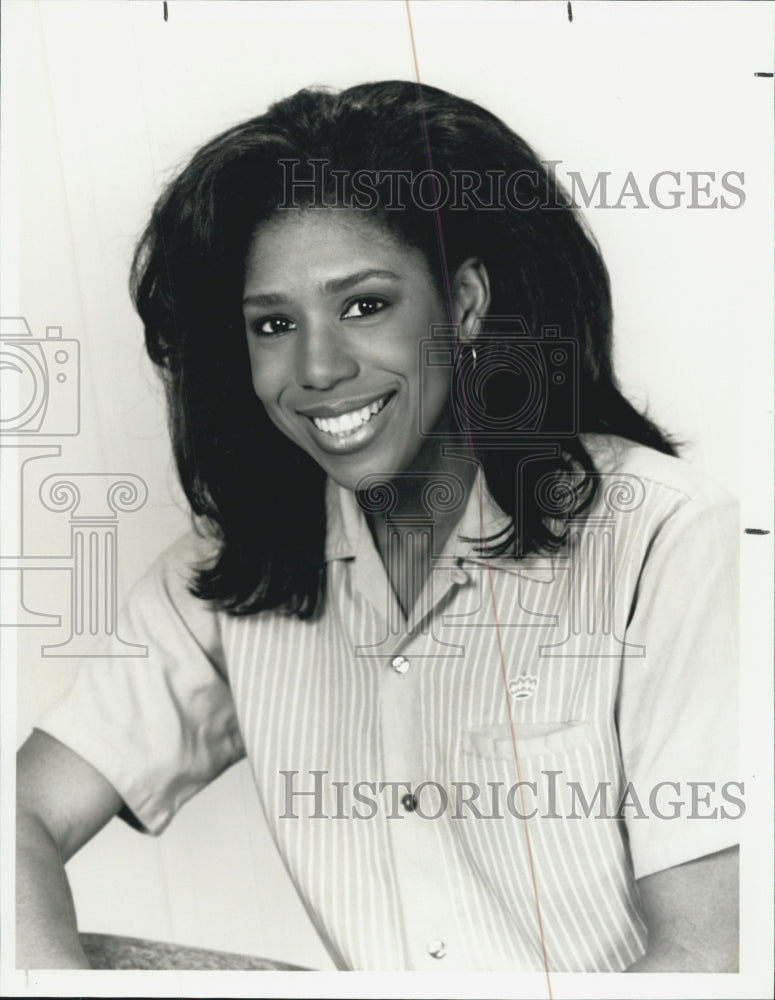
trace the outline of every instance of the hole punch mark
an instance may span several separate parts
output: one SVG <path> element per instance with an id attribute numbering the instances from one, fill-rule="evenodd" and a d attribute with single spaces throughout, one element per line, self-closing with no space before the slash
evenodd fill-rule
<path id="1" fill-rule="evenodd" d="M 767 529 L 751 528 L 745 528 L 744 533 L 752 535 L 767 535 L 771 532 Z"/>

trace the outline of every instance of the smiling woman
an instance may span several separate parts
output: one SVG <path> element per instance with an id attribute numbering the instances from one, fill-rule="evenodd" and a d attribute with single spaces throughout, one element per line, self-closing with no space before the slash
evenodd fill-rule
<path id="1" fill-rule="evenodd" d="M 20 846 L 27 898 L 19 937 L 32 963 L 84 964 L 67 914 L 67 895 L 50 898 L 50 872 L 116 813 L 150 833 L 160 832 L 183 803 L 234 761 L 247 755 L 271 831 L 301 897 L 339 968 L 598 971 L 729 968 L 735 961 L 733 886 L 734 811 L 724 810 L 735 775 L 734 505 L 679 459 L 669 438 L 624 398 L 613 373 L 611 301 L 605 265 L 569 199 L 524 141 L 479 106 L 433 88 L 388 81 L 342 91 L 304 90 L 203 146 L 162 195 L 137 250 L 131 284 L 151 357 L 164 376 L 175 457 L 197 528 L 166 551 L 134 591 L 122 624 L 124 638 L 149 645 L 143 662 L 93 661 L 22 751 Z M 496 208 L 429 197 L 440 178 L 483 177 L 504 166 L 546 194 Z M 692 790 L 690 807 L 644 828 L 641 801 L 672 782 Z M 423 199 L 396 201 L 396 174 L 423 178 Z M 343 186 L 366 172 L 372 179 L 368 201 L 336 199 Z M 698 784 L 723 798 L 699 826 Z M 596 802 L 620 802 L 619 811 L 595 813 Z M 51 775 L 67 773 L 68 802 Z M 343 813 L 343 788 L 353 788 L 354 807 Z M 475 805 L 486 788 L 489 812 Z"/>

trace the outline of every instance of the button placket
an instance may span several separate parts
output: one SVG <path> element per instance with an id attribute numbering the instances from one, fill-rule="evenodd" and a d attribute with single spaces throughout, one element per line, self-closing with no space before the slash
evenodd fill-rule
<path id="1" fill-rule="evenodd" d="M 438 969 L 437 960 L 447 953 L 449 924 L 456 900 L 450 895 L 449 876 L 440 842 L 438 823 L 446 822 L 445 818 L 434 819 L 423 817 L 418 810 L 418 798 L 413 791 L 423 779 L 443 780 L 442 776 L 425 774 L 423 770 L 423 728 L 420 708 L 423 688 L 428 682 L 428 670 L 434 670 L 432 663 L 417 652 L 416 640 L 409 639 L 404 653 L 394 655 L 383 668 L 380 702 L 383 776 L 407 782 L 395 804 L 400 804 L 398 812 L 388 819 L 389 812 L 383 814 L 394 863 L 394 875 L 401 904 L 401 917 L 406 945 L 407 968 L 421 970 Z M 432 955 L 428 945 L 434 942 L 440 942 L 439 955 Z M 422 893 L 422 903 L 418 905 L 418 892 Z"/>

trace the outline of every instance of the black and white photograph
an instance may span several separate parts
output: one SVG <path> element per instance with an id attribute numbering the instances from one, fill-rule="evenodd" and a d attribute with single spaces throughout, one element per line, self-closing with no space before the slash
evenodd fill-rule
<path id="1" fill-rule="evenodd" d="M 2 827 L 2 996 L 764 998 L 773 991 L 773 27 L 773 3 L 641 0 L 6 0 L 2 3 L 0 356 Z"/>

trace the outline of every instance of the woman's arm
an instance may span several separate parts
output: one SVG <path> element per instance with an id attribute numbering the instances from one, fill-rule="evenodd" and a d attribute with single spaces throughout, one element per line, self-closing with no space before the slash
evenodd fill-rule
<path id="1" fill-rule="evenodd" d="M 63 865 L 119 811 L 123 802 L 110 783 L 88 763 L 57 740 L 36 730 L 20 749 L 17 758 L 17 863 L 16 870 L 17 914 L 17 968 L 90 968 L 79 943 L 72 898 Z"/>
<path id="2" fill-rule="evenodd" d="M 634 972 L 738 972 L 738 915 L 739 909 L 738 848 L 734 847 L 645 877 L 638 881 L 643 913 L 648 927 L 648 949 L 646 954 L 626 971 Z"/>

